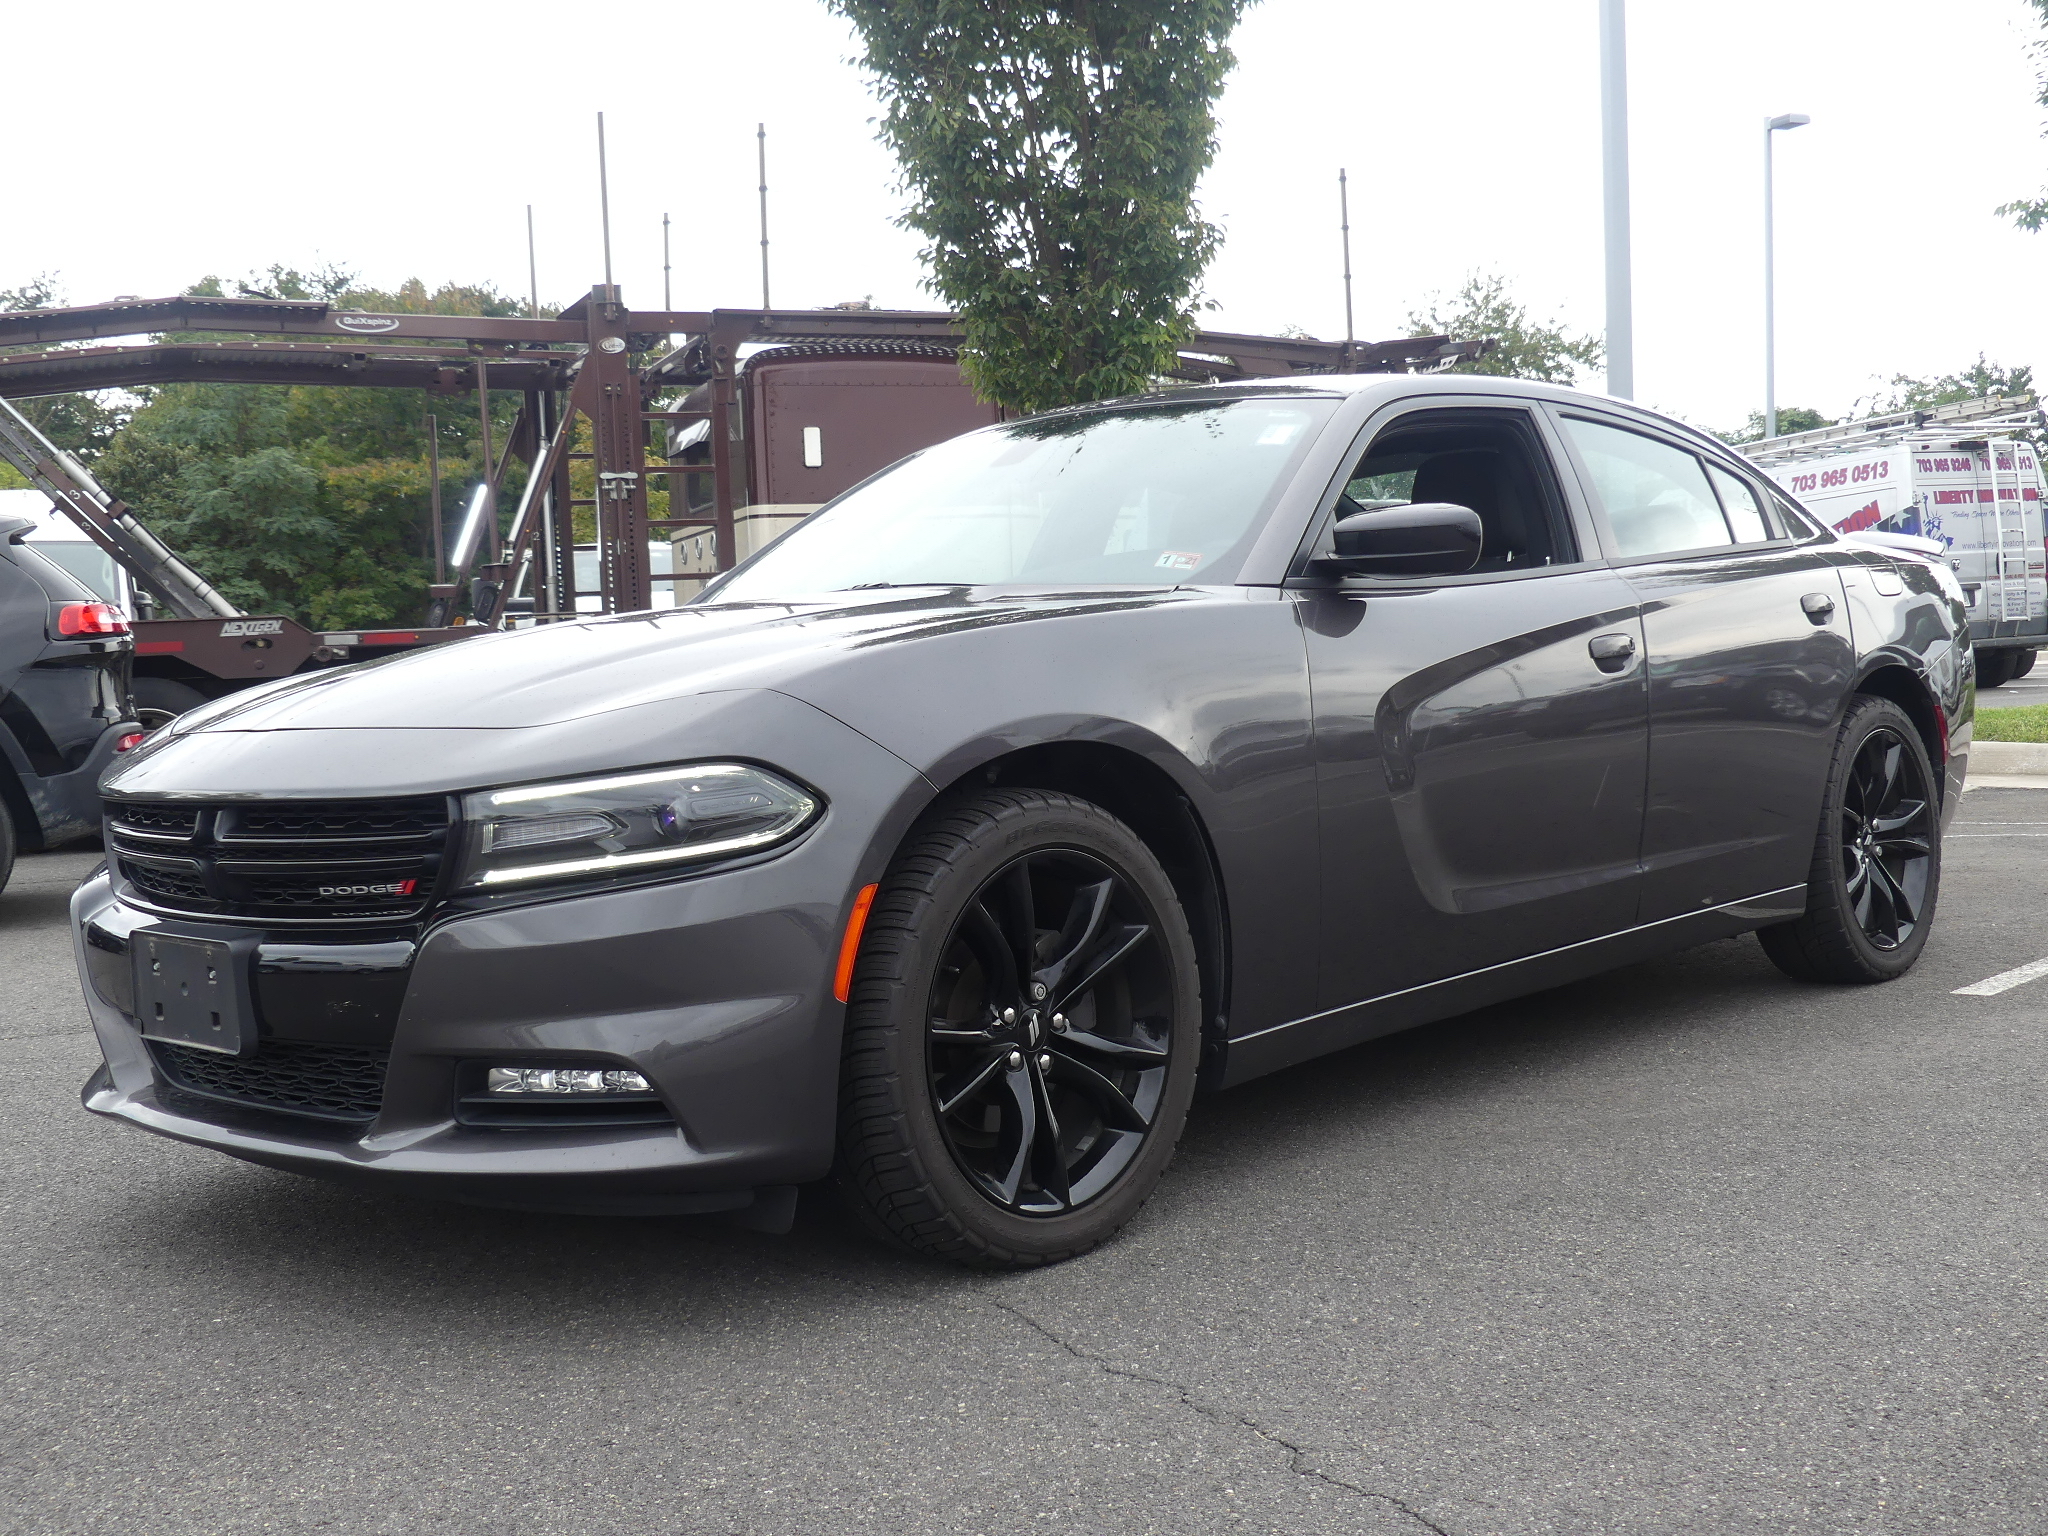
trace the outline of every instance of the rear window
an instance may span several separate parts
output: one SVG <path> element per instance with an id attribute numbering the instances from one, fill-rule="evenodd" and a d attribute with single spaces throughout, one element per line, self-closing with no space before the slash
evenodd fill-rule
<path id="1" fill-rule="evenodd" d="M 85 541 L 40 540 L 26 546 L 82 583 L 99 599 L 116 605 L 123 602 L 117 568 L 113 558 L 97 546 Z"/>
<path id="2" fill-rule="evenodd" d="M 53 603 L 111 601 L 103 597 L 70 571 L 45 556 L 34 544 L 14 543 L 0 546 L 0 556 L 5 558 L 32 578 Z"/>

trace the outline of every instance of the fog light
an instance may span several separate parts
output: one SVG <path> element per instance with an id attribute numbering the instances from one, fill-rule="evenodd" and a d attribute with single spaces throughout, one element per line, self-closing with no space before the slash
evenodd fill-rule
<path id="1" fill-rule="evenodd" d="M 487 1076 L 487 1092 L 494 1095 L 645 1094 L 652 1092 L 649 1081 L 639 1072 L 621 1069 L 490 1067 Z"/>

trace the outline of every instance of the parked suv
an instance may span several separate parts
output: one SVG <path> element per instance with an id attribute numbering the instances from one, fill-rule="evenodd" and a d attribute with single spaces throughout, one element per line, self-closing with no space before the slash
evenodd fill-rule
<path id="1" fill-rule="evenodd" d="M 23 540 L 37 522 L 30 518 L 0 517 L 0 888 L 7 883 L 17 850 L 35 851 L 98 834 L 101 819 L 96 783 L 124 739 L 138 733 L 128 694 L 133 643 L 123 612 Z"/>

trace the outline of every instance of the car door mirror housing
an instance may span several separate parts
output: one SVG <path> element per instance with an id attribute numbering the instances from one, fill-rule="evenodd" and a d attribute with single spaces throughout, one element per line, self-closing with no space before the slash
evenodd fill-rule
<path id="1" fill-rule="evenodd" d="M 1342 517 L 1333 527 L 1333 555 L 1317 564 L 1331 574 L 1416 577 L 1460 575 L 1472 569 L 1480 558 L 1483 542 L 1482 521 L 1472 509 L 1449 502 L 1414 503 Z"/>

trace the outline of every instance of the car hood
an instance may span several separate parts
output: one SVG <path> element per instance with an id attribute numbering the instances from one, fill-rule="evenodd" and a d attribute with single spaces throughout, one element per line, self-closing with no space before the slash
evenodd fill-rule
<path id="1" fill-rule="evenodd" d="M 776 688 L 842 665 L 862 651 L 926 643 L 966 629 L 1048 621 L 1198 598 L 1188 589 L 1018 591 L 967 588 L 847 595 L 807 602 L 707 605 L 583 620 L 499 634 L 282 681 L 254 694 L 236 695 L 195 713 L 177 734 L 362 728 L 507 730 L 552 725 L 673 698 L 738 689 Z"/>

